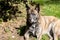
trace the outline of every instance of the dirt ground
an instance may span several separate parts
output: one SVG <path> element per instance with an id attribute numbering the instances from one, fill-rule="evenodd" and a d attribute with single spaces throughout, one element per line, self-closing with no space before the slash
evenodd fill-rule
<path id="1" fill-rule="evenodd" d="M 17 33 L 17 29 L 15 28 L 21 28 L 19 27 L 23 24 L 24 25 L 26 21 L 25 19 L 19 19 L 12 21 L 12 20 L 8 22 L 2 22 L 0 25 L 0 40 L 23 40 L 23 36 L 21 36 Z"/>

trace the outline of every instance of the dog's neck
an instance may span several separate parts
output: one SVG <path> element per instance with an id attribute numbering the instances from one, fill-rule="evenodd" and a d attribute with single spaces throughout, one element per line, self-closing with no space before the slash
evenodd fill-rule
<path id="1" fill-rule="evenodd" d="M 36 37 L 37 27 L 38 29 L 38 23 L 34 23 L 29 27 L 30 31 L 29 29 L 30 35 L 31 35 L 35 37 Z"/>

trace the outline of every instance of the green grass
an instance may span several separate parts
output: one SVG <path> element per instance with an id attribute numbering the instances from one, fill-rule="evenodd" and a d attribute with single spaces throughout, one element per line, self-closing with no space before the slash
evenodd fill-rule
<path id="1" fill-rule="evenodd" d="M 49 36 L 47 34 L 43 34 L 45 35 L 42 35 L 42 39 L 40 40 L 49 40 Z"/>
<path id="2" fill-rule="evenodd" d="M 41 9 L 43 11 L 41 11 L 43 14 L 44 15 L 52 16 L 50 15 L 55 16 L 59 18 L 60 18 L 60 4 L 46 4 L 42 6 Z"/>

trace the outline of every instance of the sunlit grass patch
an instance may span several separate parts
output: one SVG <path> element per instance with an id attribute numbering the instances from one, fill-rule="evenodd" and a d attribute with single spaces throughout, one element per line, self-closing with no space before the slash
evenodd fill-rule
<path id="1" fill-rule="evenodd" d="M 46 5 L 46 4 L 42 6 L 41 9 L 43 11 L 41 11 L 43 14 L 44 15 L 52 16 L 50 15 L 55 16 L 59 18 L 60 18 L 60 5 L 52 4 Z"/>
<path id="2" fill-rule="evenodd" d="M 57 39 L 60 40 L 60 37 Z"/>
<path id="3" fill-rule="evenodd" d="M 49 36 L 47 34 L 43 34 L 45 35 L 42 35 L 42 39 L 40 40 L 49 40 Z"/>

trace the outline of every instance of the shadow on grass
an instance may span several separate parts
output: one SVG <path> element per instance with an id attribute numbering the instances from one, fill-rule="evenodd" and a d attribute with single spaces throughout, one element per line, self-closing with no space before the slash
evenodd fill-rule
<path id="1" fill-rule="evenodd" d="M 24 36 L 26 28 L 26 25 L 22 26 L 19 27 L 21 28 L 16 28 L 18 33 L 20 36 Z"/>

